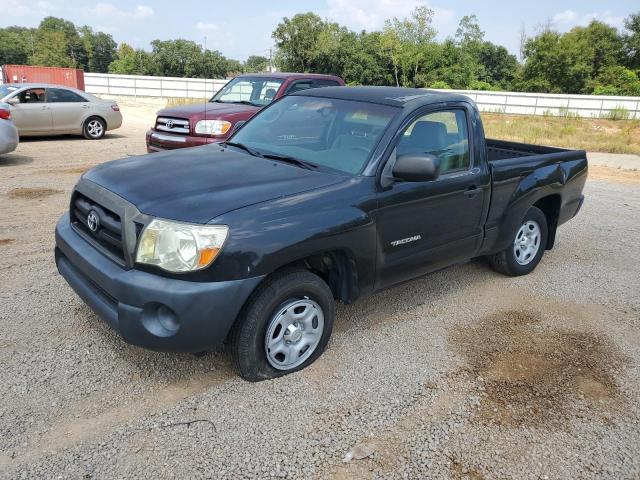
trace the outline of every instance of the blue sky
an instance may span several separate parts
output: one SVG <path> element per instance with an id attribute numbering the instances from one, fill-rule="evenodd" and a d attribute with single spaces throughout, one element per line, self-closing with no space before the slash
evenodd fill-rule
<path id="1" fill-rule="evenodd" d="M 476 14 L 488 40 L 504 45 L 513 53 L 517 53 L 522 25 L 530 35 L 548 21 L 558 30 L 565 31 L 577 25 L 583 25 L 595 18 L 621 28 L 624 18 L 634 11 L 640 11 L 638 0 L 596 1 L 557 1 L 545 0 L 517 2 L 451 0 L 447 1 L 389 0 L 254 0 L 207 2 L 187 1 L 110 0 L 90 4 L 77 0 L 0 0 L 1 25 L 36 26 L 43 17 L 49 15 L 64 17 L 79 25 L 87 24 L 95 29 L 111 33 L 116 41 L 148 49 L 151 39 L 187 38 L 203 44 L 206 35 L 208 48 L 220 50 L 226 56 L 243 60 L 250 55 L 266 55 L 273 42 L 269 35 L 283 17 L 309 11 L 357 30 L 379 29 L 386 18 L 406 16 L 416 5 L 427 5 L 435 11 L 435 25 L 441 39 L 453 35 L 460 17 L 467 14 Z"/>

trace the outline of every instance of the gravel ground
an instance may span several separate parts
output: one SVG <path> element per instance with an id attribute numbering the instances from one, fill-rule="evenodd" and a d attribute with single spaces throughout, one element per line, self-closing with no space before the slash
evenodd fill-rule
<path id="1" fill-rule="evenodd" d="M 0 158 L 0 325 L 0 478 L 9 478 L 404 478 L 640 478 L 640 261 L 637 254 L 640 211 L 640 174 L 601 167 L 595 168 L 586 188 L 587 201 L 578 217 L 560 229 L 556 248 L 547 254 L 536 271 L 527 277 L 507 278 L 493 272 L 480 260 L 457 266 L 339 308 L 333 338 L 326 353 L 307 370 L 276 380 L 251 385 L 235 376 L 228 355 L 222 350 L 200 357 L 149 352 L 126 344 L 84 305 L 57 274 L 53 260 L 54 224 L 67 206 L 69 193 L 80 172 L 102 161 L 144 152 L 144 129 L 152 121 L 153 109 L 124 107 L 125 126 L 98 143 L 74 138 L 25 140 L 15 153 Z"/>

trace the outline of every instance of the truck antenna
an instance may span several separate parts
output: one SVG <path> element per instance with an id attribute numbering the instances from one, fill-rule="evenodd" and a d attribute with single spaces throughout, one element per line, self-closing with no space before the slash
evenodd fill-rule
<path id="1" fill-rule="evenodd" d="M 207 41 L 207 37 L 205 34 L 204 39 L 203 64 L 204 85 L 205 95 L 205 106 L 204 113 L 205 111 L 204 120 L 207 120 L 207 109 L 209 101 L 208 97 L 207 82 L 206 61 Z"/>

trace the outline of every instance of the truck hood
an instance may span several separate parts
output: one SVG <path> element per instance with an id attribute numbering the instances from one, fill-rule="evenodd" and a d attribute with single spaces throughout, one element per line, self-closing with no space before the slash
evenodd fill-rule
<path id="1" fill-rule="evenodd" d="M 205 118 L 205 104 L 206 106 L 206 119 L 225 119 L 230 116 L 235 116 L 239 115 L 248 118 L 261 109 L 259 107 L 241 104 L 208 102 L 208 103 L 189 105 L 162 109 L 157 112 L 157 116 L 164 116 L 180 118 L 188 118 L 192 120 L 199 120 Z"/>
<path id="2" fill-rule="evenodd" d="M 108 162 L 87 171 L 82 178 L 104 187 L 133 204 L 143 213 L 157 217 L 195 223 L 205 223 L 218 216 L 236 209 L 277 198 L 282 198 L 337 183 L 346 178 L 340 175 L 303 169 L 296 166 L 252 156 L 231 148 L 225 149 L 218 145 L 173 150 Z"/>

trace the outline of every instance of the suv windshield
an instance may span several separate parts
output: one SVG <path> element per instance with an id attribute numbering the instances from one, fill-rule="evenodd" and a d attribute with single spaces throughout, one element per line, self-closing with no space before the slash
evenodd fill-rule
<path id="1" fill-rule="evenodd" d="M 232 137 L 230 143 L 241 144 L 265 156 L 287 157 L 321 167 L 327 167 L 348 173 L 356 174 L 363 169 L 372 151 L 398 109 L 391 106 L 337 99 L 299 96 L 287 96 L 258 114 Z"/>
<path id="2" fill-rule="evenodd" d="M 283 79 L 259 77 L 237 77 L 229 82 L 218 92 L 213 96 L 210 102 L 233 103 L 246 103 L 258 106 L 265 106 L 272 102 L 275 97 L 277 92 L 284 81 Z"/>

